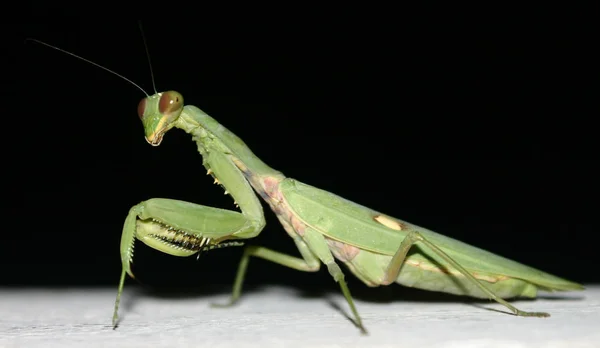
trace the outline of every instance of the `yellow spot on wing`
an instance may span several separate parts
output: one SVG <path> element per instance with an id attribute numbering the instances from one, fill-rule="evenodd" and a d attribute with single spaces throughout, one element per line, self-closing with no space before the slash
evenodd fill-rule
<path id="1" fill-rule="evenodd" d="M 231 159 L 232 161 L 238 168 L 239 169 L 244 172 L 247 171 L 247 167 L 237 158 L 232 156 Z"/>
<path id="2" fill-rule="evenodd" d="M 396 230 L 398 231 L 403 230 L 403 225 L 399 222 L 394 219 L 389 217 L 382 214 L 381 214 L 374 217 L 374 220 L 387 227 L 391 229 Z"/>

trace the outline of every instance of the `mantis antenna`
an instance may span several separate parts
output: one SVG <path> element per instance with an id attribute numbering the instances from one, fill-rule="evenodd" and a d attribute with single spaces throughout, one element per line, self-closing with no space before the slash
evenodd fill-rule
<path id="1" fill-rule="evenodd" d="M 149 96 L 147 92 L 137 84 L 122 75 L 99 64 L 70 52 L 57 47 L 36 39 L 28 38 L 26 40 L 32 41 L 46 46 L 74 57 L 84 61 L 107 71 L 117 76 L 133 85 L 143 92 L 147 97 Z M 153 85 L 154 84 L 154 80 L 152 76 Z"/>
<path id="2" fill-rule="evenodd" d="M 147 43 L 142 26 L 141 20 L 139 20 L 138 23 L 145 49 L 148 63 L 150 71 L 151 76 L 152 84 L 155 94 L 157 94 L 158 93 L 156 88 L 152 65 L 151 66 L 151 61 L 148 47 Z"/>

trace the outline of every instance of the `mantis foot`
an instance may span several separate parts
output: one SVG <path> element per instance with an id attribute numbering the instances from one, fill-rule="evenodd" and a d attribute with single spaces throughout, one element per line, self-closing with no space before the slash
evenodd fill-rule
<path id="1" fill-rule="evenodd" d="M 529 317 L 538 317 L 542 318 L 546 317 L 550 317 L 550 315 L 549 313 L 541 312 L 529 312 L 518 310 L 517 311 L 515 314 L 518 316 Z"/>
<path id="2" fill-rule="evenodd" d="M 212 308 L 228 308 L 232 307 L 237 304 L 237 299 L 231 299 L 229 302 L 225 303 L 211 303 L 210 306 Z"/>

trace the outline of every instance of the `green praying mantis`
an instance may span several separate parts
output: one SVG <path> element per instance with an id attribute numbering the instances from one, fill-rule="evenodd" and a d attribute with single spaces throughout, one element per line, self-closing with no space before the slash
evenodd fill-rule
<path id="1" fill-rule="evenodd" d="M 341 264 L 368 286 L 373 287 L 395 283 L 420 289 L 494 300 L 509 309 L 514 315 L 529 317 L 549 317 L 547 313 L 522 311 L 505 300 L 520 297 L 536 298 L 538 291 L 561 291 L 582 290 L 584 286 L 511 260 L 350 201 L 332 193 L 295 180 L 268 166 L 251 151 L 241 139 L 196 106 L 184 104 L 183 96 L 175 91 L 167 91 L 145 97 L 138 105 L 138 115 L 143 125 L 146 141 L 153 146 L 159 146 L 168 131 L 176 127 L 191 135 L 203 160 L 207 173 L 231 195 L 239 211 L 216 208 L 173 199 L 155 198 L 139 203 L 130 209 L 123 226 L 120 249 L 122 268 L 114 310 L 113 327 L 117 327 L 119 303 L 127 275 L 134 277 L 131 267 L 136 239 L 155 249 L 170 255 L 184 257 L 193 255 L 204 250 L 239 244 L 244 240 L 256 237 L 265 227 L 265 217 L 259 197 L 266 202 L 297 247 L 300 257 L 285 254 L 260 246 L 246 245 L 237 271 L 230 301 L 219 306 L 228 307 L 239 300 L 250 257 L 258 257 L 299 271 L 318 272 L 323 264 L 338 284 L 351 310 L 356 325 L 363 334 L 367 332 L 350 293 Z M 96 65 L 132 83 L 127 79 L 93 62 L 37 40 L 33 40 Z"/>

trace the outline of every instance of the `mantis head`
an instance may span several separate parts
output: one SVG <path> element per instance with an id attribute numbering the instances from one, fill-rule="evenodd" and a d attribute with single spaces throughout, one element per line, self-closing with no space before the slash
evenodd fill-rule
<path id="1" fill-rule="evenodd" d="M 183 109 L 183 98 L 181 94 L 175 91 L 168 91 L 155 94 L 147 97 L 141 100 L 138 106 L 138 114 L 144 126 L 146 141 L 153 146 L 159 146 L 166 131 L 172 128 L 179 117 Z"/>

